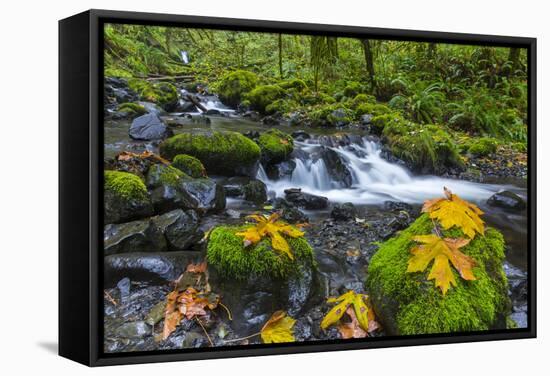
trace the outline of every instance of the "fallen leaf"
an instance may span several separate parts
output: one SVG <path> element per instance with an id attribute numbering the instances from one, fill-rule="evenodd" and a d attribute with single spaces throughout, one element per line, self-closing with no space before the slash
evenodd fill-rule
<path id="1" fill-rule="evenodd" d="M 207 262 L 206 261 L 202 261 L 204 262 L 196 264 L 191 263 L 187 266 L 186 271 L 193 273 L 204 273 L 206 270 L 207 266 Z"/>
<path id="2" fill-rule="evenodd" d="M 260 333 L 263 343 L 275 343 L 294 342 L 295 339 L 293 331 L 293 327 L 296 321 L 292 317 L 287 316 L 286 312 L 282 311 L 276 311 L 271 317 L 265 324 L 262 328 Z"/>
<path id="3" fill-rule="evenodd" d="M 467 245 L 471 239 L 457 238 L 459 239 L 442 238 L 433 234 L 428 235 L 421 235 L 413 237 L 413 240 L 422 244 L 412 248 L 411 253 L 413 254 L 408 263 L 407 272 L 419 272 L 424 271 L 433 260 L 433 265 L 428 276 L 428 280 L 434 279 L 436 287 L 439 287 L 444 295 L 445 295 L 451 285 L 456 287 L 456 282 L 449 261 L 459 273 L 462 278 L 466 280 L 475 280 L 472 269 L 475 265 L 475 261 L 471 258 L 460 251 L 459 249 Z"/>
<path id="4" fill-rule="evenodd" d="M 270 237 L 273 249 L 287 255 L 292 261 L 294 258 L 289 245 L 283 235 L 294 238 L 302 237 L 305 234 L 296 227 L 279 220 L 280 215 L 278 213 L 274 213 L 268 216 L 257 214 L 246 217 L 254 220 L 256 224 L 247 228 L 243 231 L 236 233 L 237 236 L 243 236 L 243 243 L 245 247 L 256 244 L 266 237 Z"/>
<path id="5" fill-rule="evenodd" d="M 352 290 L 351 290 L 336 298 L 331 298 L 327 299 L 327 303 L 337 303 L 324 317 L 321 323 L 321 328 L 326 329 L 330 326 L 340 321 L 340 320 L 349 307 L 353 309 L 356 319 L 362 330 L 369 332 L 369 312 L 370 311 L 368 304 L 368 296 L 364 294 L 359 294 Z"/>
<path id="6" fill-rule="evenodd" d="M 476 232 L 483 235 L 484 231 L 484 223 L 479 216 L 484 213 L 475 205 L 463 200 L 444 186 L 445 198 L 439 198 L 425 201 L 422 211 L 429 214 L 430 218 L 437 219 L 444 229 L 449 229 L 455 226 L 461 229 L 470 239 L 474 238 Z"/>

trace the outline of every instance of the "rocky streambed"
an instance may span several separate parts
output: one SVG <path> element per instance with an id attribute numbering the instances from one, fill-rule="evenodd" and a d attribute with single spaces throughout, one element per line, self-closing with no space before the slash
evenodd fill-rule
<path id="1" fill-rule="evenodd" d="M 104 247 L 104 351 L 109 352 L 142 351 L 262 343 L 259 337 L 245 338 L 259 330 L 274 311 L 282 309 L 296 319 L 295 338 L 300 341 L 341 338 L 337 328 L 321 329 L 320 323 L 329 308 L 325 300 L 350 290 L 370 294 L 365 286 L 370 260 L 384 242 L 408 228 L 420 215 L 421 202 L 440 196 L 444 185 L 476 204 L 485 212 L 484 220 L 503 234 L 506 246 L 503 269 L 508 279 L 507 295 L 512 299 L 507 319 L 497 328 L 526 327 L 527 296 L 526 271 L 527 252 L 525 203 L 526 195 L 522 180 L 509 181 L 497 175 L 490 178 L 491 184 L 477 183 L 488 179 L 459 180 L 450 172 L 447 177 L 419 176 L 411 173 L 403 162 L 392 156 L 376 136 L 361 126 L 341 129 L 301 129 L 295 125 L 263 119 L 251 112 L 237 113 L 220 104 L 215 96 L 185 92 L 168 110 L 151 103 L 139 102 L 145 113 L 118 110 L 117 103 L 140 100 L 119 80 L 109 80 L 107 94 L 104 149 L 106 176 Z M 174 288 L 175 281 L 183 275 L 191 279 L 186 267 L 206 260 L 210 232 L 214 228 L 243 225 L 246 215 L 257 213 L 278 213 L 290 224 L 304 224 L 305 239 L 311 248 L 314 262 L 300 264 L 300 273 L 286 278 L 251 276 L 237 280 L 227 278 L 220 269 L 208 268 L 208 284 L 227 308 L 207 311 L 200 322 L 185 319 L 167 339 L 161 341 L 163 312 L 161 303 Z M 237 132 L 245 136 L 232 139 L 225 145 L 225 136 L 216 141 L 213 150 L 220 150 L 220 144 L 231 150 L 221 158 L 191 150 L 204 166 L 202 170 L 187 162 L 177 165 L 172 152 L 205 135 L 205 142 L 215 133 Z M 293 136 L 274 150 L 268 148 L 270 139 L 263 135 L 274 134 L 277 140 L 285 139 L 274 131 Z M 370 335 L 379 336 L 391 334 L 383 327 Z M 182 134 L 178 142 L 165 143 L 165 139 Z"/>

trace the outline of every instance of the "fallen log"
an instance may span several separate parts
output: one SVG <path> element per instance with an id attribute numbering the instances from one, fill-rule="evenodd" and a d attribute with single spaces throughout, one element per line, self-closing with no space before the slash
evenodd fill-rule
<path id="1" fill-rule="evenodd" d="M 183 97 L 183 98 L 191 102 L 198 108 L 202 111 L 205 112 L 207 111 L 203 104 L 201 104 L 199 100 L 194 96 L 190 94 L 188 94 Z"/>

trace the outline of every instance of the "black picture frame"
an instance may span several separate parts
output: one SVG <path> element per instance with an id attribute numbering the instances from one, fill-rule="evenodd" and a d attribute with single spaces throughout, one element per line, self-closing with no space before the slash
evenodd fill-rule
<path id="1" fill-rule="evenodd" d="M 90 10 L 59 21 L 59 272 L 59 355 L 90 366 L 265 355 L 420 345 L 530 338 L 536 338 L 536 39 L 530 38 L 377 28 L 266 21 L 102 10 Z M 428 335 L 371 338 L 355 340 L 262 345 L 233 346 L 229 348 L 215 348 L 108 354 L 102 352 L 102 330 L 103 314 L 101 249 L 103 236 L 102 222 L 103 208 L 102 194 L 103 82 L 103 26 L 106 22 L 250 31 L 319 34 L 344 37 L 469 44 L 527 48 L 528 57 L 528 212 L 528 327 L 523 329 Z"/>

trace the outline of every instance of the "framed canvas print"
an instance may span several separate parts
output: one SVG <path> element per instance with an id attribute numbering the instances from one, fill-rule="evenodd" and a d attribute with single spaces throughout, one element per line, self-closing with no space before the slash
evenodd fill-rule
<path id="1" fill-rule="evenodd" d="M 60 21 L 60 197 L 59 354 L 87 365 L 103 365 L 522 338 L 535 337 L 535 220 L 536 40 L 530 38 L 477 35 L 91 10 Z"/>

